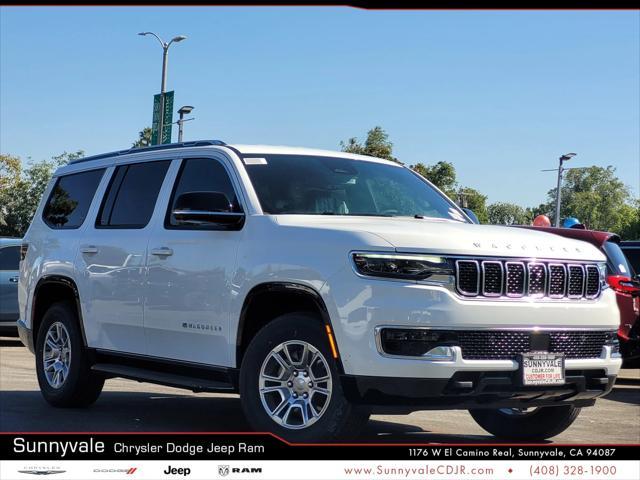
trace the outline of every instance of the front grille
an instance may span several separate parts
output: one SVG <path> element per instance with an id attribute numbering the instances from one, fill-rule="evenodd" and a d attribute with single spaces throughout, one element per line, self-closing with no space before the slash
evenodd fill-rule
<path id="1" fill-rule="evenodd" d="M 564 298 L 575 299 L 595 299 L 601 294 L 601 280 L 599 267 L 595 264 L 571 264 L 533 261 L 503 260 L 496 259 L 484 260 L 458 259 L 456 263 L 456 287 L 459 294 L 468 297 L 508 297 L 515 298 L 526 297 L 560 299 Z"/>
<path id="2" fill-rule="evenodd" d="M 552 353 L 563 353 L 569 359 L 598 358 L 607 340 L 608 332 L 602 331 L 549 331 L 539 332 L 517 331 L 455 331 L 464 359 L 473 360 L 513 360 L 520 354 L 532 351 L 532 336 L 543 336 L 543 338 L 533 338 L 535 345 L 546 345 L 545 351 Z"/>

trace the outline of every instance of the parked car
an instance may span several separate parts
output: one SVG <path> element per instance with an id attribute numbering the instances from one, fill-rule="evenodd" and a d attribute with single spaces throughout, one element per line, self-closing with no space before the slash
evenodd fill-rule
<path id="1" fill-rule="evenodd" d="M 620 242 L 620 247 L 625 255 L 632 268 L 637 276 L 640 275 L 640 239 L 635 241 L 624 241 Z"/>
<path id="2" fill-rule="evenodd" d="M 17 335 L 16 321 L 19 319 L 18 298 L 18 286 L 20 254 L 21 239 L 11 238 L 0 238 L 0 335 L 6 335 L 13 336 Z"/>
<path id="3" fill-rule="evenodd" d="M 56 171 L 25 237 L 20 282 L 20 337 L 35 355 L 36 373 L 43 396 L 54 407 L 85 406 L 97 400 L 106 378 L 121 377 L 187 388 L 194 391 L 239 392 L 244 412 L 252 428 L 275 433 L 292 441 L 322 441 L 357 435 L 372 412 L 406 413 L 426 409 L 467 409 L 484 429 L 502 438 L 545 439 L 566 430 L 583 408 L 611 390 L 622 361 L 618 353 L 616 296 L 606 283 L 605 257 L 595 246 L 541 232 L 474 224 L 466 214 L 428 181 L 399 163 L 348 153 L 285 147 L 229 145 L 219 141 L 204 141 L 114 152 L 74 161 Z"/>
<path id="4" fill-rule="evenodd" d="M 640 282 L 633 267 L 623 252 L 619 236 L 609 232 L 569 228 L 554 228 L 526 227 L 550 232 L 555 234 L 588 242 L 601 250 L 607 256 L 607 281 L 609 285 L 615 292 L 620 314 L 620 325 L 618 331 L 621 353 L 626 362 L 634 366 L 640 358 Z"/>

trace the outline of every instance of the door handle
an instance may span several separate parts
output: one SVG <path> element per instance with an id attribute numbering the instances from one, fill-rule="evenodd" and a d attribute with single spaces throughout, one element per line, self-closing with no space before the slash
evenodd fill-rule
<path id="1" fill-rule="evenodd" d="M 163 247 L 161 248 L 156 248 L 151 250 L 151 254 L 156 256 L 167 257 L 165 256 L 170 256 L 173 254 L 173 250 L 171 248 Z"/>
<path id="2" fill-rule="evenodd" d="M 19 277 L 17 276 L 13 277 L 11 277 L 9 278 L 9 282 L 14 283 L 18 283 L 19 279 Z"/>
<path id="3" fill-rule="evenodd" d="M 98 248 L 92 245 L 87 246 L 81 247 L 81 253 L 88 254 L 93 254 L 98 253 Z"/>

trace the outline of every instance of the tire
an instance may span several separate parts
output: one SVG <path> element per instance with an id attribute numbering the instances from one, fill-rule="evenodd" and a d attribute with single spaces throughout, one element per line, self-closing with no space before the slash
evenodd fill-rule
<path id="1" fill-rule="evenodd" d="M 485 430 L 497 437 L 512 440 L 544 440 L 555 436 L 566 430 L 576 419 L 582 409 L 569 405 L 549 407 L 539 407 L 530 412 L 521 413 L 513 409 L 511 413 L 507 413 L 510 409 L 482 409 L 468 410 L 476 422 Z"/>
<path id="2" fill-rule="evenodd" d="M 95 402 L 101 393 L 104 383 L 104 378 L 90 370 L 90 364 L 88 355 L 85 349 L 75 307 L 70 302 L 59 302 L 52 305 L 45 313 L 37 335 L 35 356 L 37 377 L 41 392 L 47 402 L 56 407 L 85 407 Z M 49 338 L 56 345 L 63 343 L 67 346 L 59 349 L 52 349 L 49 344 L 44 346 L 50 331 L 53 336 Z M 59 332 L 58 339 L 66 337 L 69 341 L 57 343 L 53 341 Z M 49 367 L 45 372 L 45 348 L 49 358 L 47 362 Z M 59 376 L 55 376 L 56 370 L 60 371 Z M 51 360 L 54 356 L 58 361 Z"/>
<path id="3" fill-rule="evenodd" d="M 240 374 L 240 392 L 243 411 L 252 428 L 258 431 L 269 431 L 291 442 L 323 442 L 356 437 L 368 421 L 369 413 L 364 407 L 353 405 L 345 398 L 340 381 L 338 368 L 332 356 L 327 336 L 320 319 L 308 313 L 293 313 L 281 316 L 269 323 L 258 332 L 249 344 L 242 362 Z M 305 343 L 307 347 L 307 369 L 301 359 Z M 261 394 L 261 387 L 270 389 L 277 385 L 279 390 Z M 287 368 L 277 361 L 274 351 L 288 364 Z M 279 413 L 278 420 L 274 419 L 268 410 Z M 276 377 L 282 378 L 277 381 L 267 379 Z M 307 388 L 316 379 L 320 379 L 311 387 Z M 304 411 L 308 420 L 305 427 Z M 285 347 L 289 355 L 286 359 Z"/>

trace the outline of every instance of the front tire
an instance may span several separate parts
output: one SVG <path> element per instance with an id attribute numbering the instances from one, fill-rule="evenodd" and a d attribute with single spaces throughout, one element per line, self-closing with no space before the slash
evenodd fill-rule
<path id="1" fill-rule="evenodd" d="M 312 315 L 304 313 L 285 314 L 269 323 L 258 332 L 249 345 L 243 359 L 240 374 L 240 391 L 242 408 L 252 428 L 258 431 L 269 431 L 292 442 L 317 442 L 356 437 L 369 419 L 369 411 L 348 402 L 343 393 L 336 363 L 332 356 L 322 322 Z"/>
<path id="2" fill-rule="evenodd" d="M 541 441 L 555 436 L 566 430 L 576 419 L 582 409 L 569 405 L 542 407 L 536 408 L 530 411 L 515 409 L 482 409 L 468 410 L 476 422 L 485 430 L 497 437 L 510 440 L 530 440 Z"/>
<path id="3" fill-rule="evenodd" d="M 54 304 L 46 311 L 39 329 L 36 342 L 36 369 L 38 381 L 42 395 L 48 403 L 56 407 L 82 407 L 90 405 L 96 401 L 102 390 L 104 383 L 104 378 L 91 371 L 90 364 L 84 345 L 75 309 L 70 302 L 59 302 Z"/>

